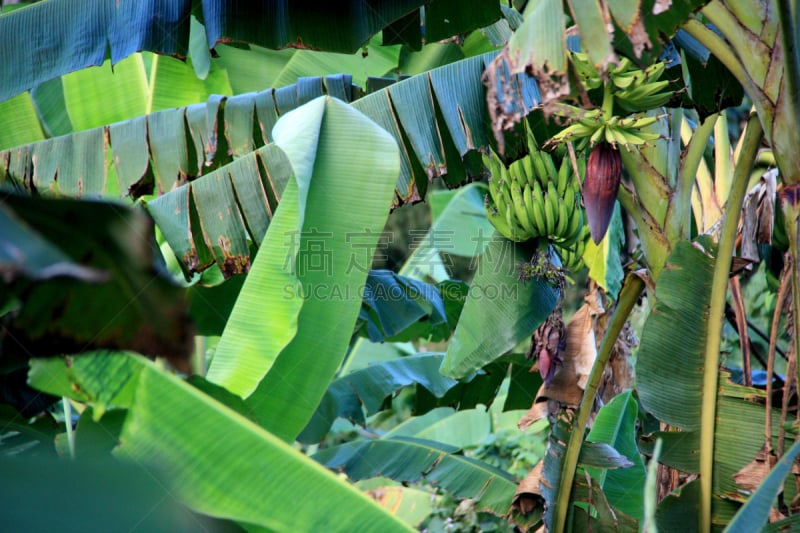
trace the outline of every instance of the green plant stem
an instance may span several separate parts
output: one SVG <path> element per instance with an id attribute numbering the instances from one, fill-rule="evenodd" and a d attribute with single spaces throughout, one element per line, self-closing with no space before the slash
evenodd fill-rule
<path id="1" fill-rule="evenodd" d="M 704 366 L 703 392 L 701 406 L 700 463 L 700 485 L 701 495 L 699 521 L 699 531 L 711 531 L 711 518 L 714 446 L 721 340 L 729 275 L 735 243 L 737 228 L 750 174 L 762 137 L 763 131 L 757 115 L 751 114 L 734 173 L 733 181 L 723 222 L 716 258 L 712 283 Z"/>
<path id="2" fill-rule="evenodd" d="M 794 352 L 790 354 L 790 363 L 789 368 L 794 361 L 796 383 L 800 383 L 800 364 L 798 364 L 798 339 L 800 339 L 800 315 L 797 311 L 800 307 L 800 271 L 798 268 L 798 216 L 800 209 L 796 203 L 784 200 L 781 206 L 784 212 L 785 223 L 791 258 L 790 265 L 791 270 L 790 273 L 792 289 L 792 332 L 794 340 Z M 781 437 L 779 452 L 783 453 L 783 440 Z M 787 388 L 789 388 L 789 382 L 792 380 L 787 380 Z M 786 411 L 782 408 L 782 414 Z"/>
<path id="3" fill-rule="evenodd" d="M 750 77 L 745 68 L 731 47 L 726 41 L 695 18 L 691 18 L 681 27 L 688 33 L 706 47 L 731 73 L 737 79 L 756 106 L 764 124 L 771 128 L 771 123 L 774 110 L 774 106 L 764 93 L 761 87 L 757 86 Z"/>
<path id="4" fill-rule="evenodd" d="M 715 191 L 718 203 L 723 209 L 728 198 L 731 185 L 732 175 L 731 148 L 728 130 L 728 125 L 727 116 L 724 111 L 719 113 L 719 117 L 714 127 L 715 176 Z"/>
<path id="5" fill-rule="evenodd" d="M 745 68 L 749 77 L 759 86 L 763 86 L 769 65 L 769 61 L 764 58 L 769 56 L 770 50 L 759 40 L 757 35 L 745 28 L 743 23 L 719 0 L 715 0 L 706 4 L 701 11 L 703 15 L 709 23 L 713 24 L 716 30 L 721 33 L 740 62 Z"/>
<path id="6" fill-rule="evenodd" d="M 603 112 L 603 120 L 609 120 L 613 115 L 613 107 L 614 101 L 612 89 L 612 83 L 610 80 L 604 84 L 603 102 L 602 103 L 601 108 Z"/>
<path id="7" fill-rule="evenodd" d="M 691 206 L 692 192 L 698 169 L 703 157 L 704 151 L 719 115 L 715 113 L 707 117 L 695 130 L 690 140 L 681 164 L 678 186 L 670 205 L 667 217 L 667 234 L 670 241 L 673 245 L 680 240 L 688 239 L 691 225 Z"/>
<path id="8" fill-rule="evenodd" d="M 626 321 L 645 286 L 644 281 L 638 276 L 629 274 L 620 293 L 615 311 L 611 318 L 591 371 L 578 412 L 574 420 L 569 442 L 563 460 L 557 500 L 554 511 L 553 532 L 560 532 L 564 530 L 571 499 L 571 491 L 578 460 L 587 424 L 604 371 L 616 341 Z"/>
<path id="9" fill-rule="evenodd" d="M 783 48 L 784 66 L 784 97 L 794 118 L 791 122 L 796 125 L 800 124 L 800 107 L 797 103 L 798 92 L 800 88 L 800 57 L 798 57 L 798 46 L 796 33 L 800 24 L 798 17 L 799 12 L 794 1 L 786 0 L 777 0 L 778 11 Z"/>

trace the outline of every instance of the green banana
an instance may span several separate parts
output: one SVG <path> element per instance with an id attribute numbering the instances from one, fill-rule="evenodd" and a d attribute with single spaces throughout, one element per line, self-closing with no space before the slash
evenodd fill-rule
<path id="1" fill-rule="evenodd" d="M 487 218 L 498 231 L 505 237 L 511 239 L 511 228 L 506 224 L 504 213 L 502 215 L 497 207 L 493 204 L 488 195 L 484 199 L 484 203 L 486 210 Z"/>
<path id="2" fill-rule="evenodd" d="M 567 235 L 566 242 L 573 242 L 578 239 L 581 234 L 584 227 L 583 218 L 583 211 L 579 208 L 574 208 L 569 214 L 568 225 L 565 234 Z"/>
<path id="3" fill-rule="evenodd" d="M 547 182 L 547 192 L 545 195 L 545 216 L 547 228 L 547 235 L 552 237 L 555 233 L 555 229 L 557 221 L 557 194 L 554 186 L 552 182 Z"/>
<path id="4" fill-rule="evenodd" d="M 557 180 L 558 176 L 558 171 L 556 167 L 553 159 L 550 153 L 544 152 L 542 156 L 547 170 L 547 180 L 552 181 Z"/>
<path id="5" fill-rule="evenodd" d="M 531 212 L 533 221 L 540 236 L 547 236 L 547 227 L 545 209 L 545 198 L 541 186 L 537 180 L 533 185 L 532 189 L 531 206 L 532 204 Z"/>
<path id="6" fill-rule="evenodd" d="M 566 193 L 569 182 L 570 173 L 570 165 L 569 156 L 565 155 L 561 163 L 557 176 L 557 189 L 558 193 L 562 196 Z"/>
<path id="7" fill-rule="evenodd" d="M 528 237 L 523 240 L 527 240 L 536 236 L 536 231 L 532 221 L 530 219 L 524 201 L 522 191 L 517 184 L 511 184 L 509 188 L 513 203 L 514 213 L 518 224 L 523 228 L 524 232 L 520 237 Z"/>
<path id="8" fill-rule="evenodd" d="M 533 182 L 536 181 L 536 176 L 533 164 L 532 156 L 530 155 L 522 159 L 522 165 L 525 173 L 526 179 L 526 183 L 532 186 Z"/>
<path id="9" fill-rule="evenodd" d="M 566 210 L 566 206 L 564 202 L 560 201 L 557 206 L 557 222 L 555 230 L 554 237 L 559 240 L 570 236 L 567 232 L 569 220 L 569 212 Z"/>
<path id="10" fill-rule="evenodd" d="M 536 177 L 540 184 L 544 185 L 547 181 L 547 170 L 546 165 L 542 156 L 542 152 L 538 150 L 531 153 L 532 163 L 535 170 Z"/>

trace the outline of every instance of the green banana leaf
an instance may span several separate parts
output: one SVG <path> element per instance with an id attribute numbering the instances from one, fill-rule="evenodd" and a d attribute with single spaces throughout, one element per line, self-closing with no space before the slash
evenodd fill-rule
<path id="1" fill-rule="evenodd" d="M 386 133 L 357 111 L 338 100 L 329 97 L 318 99 L 283 118 L 274 128 L 275 141 L 286 153 L 295 171 L 296 179 L 289 182 L 283 198 L 287 211 L 280 207 L 265 239 L 266 255 L 254 265 L 224 332 L 208 374 L 209 379 L 244 397 L 256 412 L 262 424 L 279 436 L 292 441 L 311 417 L 328 384 L 342 361 L 352 336 L 361 302 L 359 293 L 367 274 L 350 266 L 355 251 L 350 240 L 355 235 L 361 236 L 361 242 L 373 250 L 386 219 L 399 167 L 396 144 Z M 351 208 L 351 187 L 364 193 L 358 211 Z M 269 328 L 284 328 L 278 339 L 271 339 Z M 247 350 L 241 350 L 242 339 L 246 339 Z M 362 165 L 354 168 L 351 161 L 359 161 Z M 244 358 L 251 363 L 243 367 Z"/>
<path id="2" fill-rule="evenodd" d="M 82 403 L 90 403 L 93 407 L 93 417 L 98 421 L 110 407 L 126 408 L 130 406 L 140 367 L 130 355 L 125 353 L 100 351 L 87 353 L 79 357 L 67 356 L 60 358 L 38 358 L 31 361 L 28 376 L 28 383 L 35 388 L 53 395 L 66 397 Z"/>
<path id="3" fill-rule="evenodd" d="M 30 94 L 25 92 L 0 103 L 0 149 L 36 142 L 44 139 L 45 135 L 39 122 L 35 106 Z"/>
<path id="4" fill-rule="evenodd" d="M 182 289 L 176 286 L 158 262 L 151 222 L 140 210 L 112 203 L 4 195 L 0 197 L 0 267 L 3 272 L 2 304 L 7 305 L 10 298 L 17 302 L 17 311 L 4 317 L 1 340 L 3 362 L 16 358 L 45 357 L 102 348 L 136 350 L 144 354 L 169 357 L 177 364 L 184 364 L 191 350 L 192 329 L 189 323 Z"/>
<path id="5" fill-rule="evenodd" d="M 134 399 L 125 422 L 115 456 L 125 462 L 131 461 L 158 477 L 168 490 L 197 511 L 276 531 L 312 530 L 333 525 L 340 531 L 411 531 L 408 527 L 377 506 L 372 500 L 349 484 L 326 470 L 269 432 L 174 376 L 159 370 L 149 363 L 136 359 L 142 365 Z M 315 497 L 309 498 L 308 487 L 314 487 Z"/>
<path id="6" fill-rule="evenodd" d="M 289 85 L 306 76 L 332 75 L 338 72 L 350 72 L 357 84 L 364 86 L 368 77 L 384 75 L 397 67 L 400 47 L 382 47 L 375 45 L 377 37 L 373 38 L 369 54 L 365 58 L 361 52 L 348 56 L 337 54 L 293 49 L 274 51 L 255 46 L 244 49 L 223 45 L 217 47 L 218 58 L 212 61 L 205 43 L 205 29 L 192 17 L 191 40 L 201 39 L 198 53 L 193 52 L 189 62 L 145 52 L 130 55 L 112 67 L 108 59 L 99 67 L 83 69 L 43 83 L 31 91 L 31 96 L 19 95 L 8 102 L 0 103 L 0 109 L 14 110 L 14 114 L 1 114 L 0 149 L 21 145 L 43 139 L 42 129 L 51 137 L 131 119 L 151 112 L 188 105 L 206 100 L 214 94 L 231 95 L 260 91 L 267 87 L 280 87 Z M 195 63 L 198 57 L 205 58 L 206 63 L 202 70 Z M 34 107 L 21 105 L 32 100 Z"/>
<path id="7" fill-rule="evenodd" d="M 433 221 L 429 231 L 414 248 L 411 255 L 400 270 L 400 274 L 415 279 L 441 281 L 450 279 L 440 256 L 440 252 L 466 257 L 477 257 L 483 254 L 495 229 L 486 217 L 484 205 L 485 186 L 480 184 L 470 184 L 453 191 L 435 191 L 428 195 Z M 464 228 L 474 228 L 474 233 L 464 231 Z"/>
<path id="8" fill-rule="evenodd" d="M 600 482 L 604 494 L 609 504 L 641 522 L 644 514 L 644 497 L 637 489 L 632 491 L 630 487 L 640 487 L 644 485 L 646 477 L 645 468 L 636 441 L 638 405 L 630 390 L 615 397 L 599 411 L 587 437 L 588 442 L 601 442 L 611 445 L 631 462 L 631 466 L 623 469 L 602 471 L 590 470 L 592 477 Z"/>
<path id="9" fill-rule="evenodd" d="M 706 331 L 704 318 L 710 296 L 714 260 L 689 242 L 679 242 L 668 259 L 668 267 L 663 271 L 656 289 L 656 303 L 644 326 L 636 362 L 637 389 L 643 408 L 666 423 L 687 430 L 695 430 L 700 428 L 700 412 L 697 408 L 704 393 L 710 393 L 703 390 L 703 356 L 705 348 Z"/>
<path id="10" fill-rule="evenodd" d="M 459 448 L 425 440 L 406 437 L 393 437 L 364 442 L 352 442 L 324 449 L 314 455 L 314 459 L 331 468 L 341 470 L 354 480 L 366 479 L 379 475 L 403 482 L 415 482 L 426 481 L 441 487 L 460 498 L 474 498 L 477 510 L 502 515 L 508 512 L 517 484 L 512 476 L 484 462 L 458 454 Z"/>
<path id="11" fill-rule="evenodd" d="M 199 4 L 184 0 L 162 5 L 153 1 L 120 6 L 108 0 L 93 0 L 76 9 L 70 1 L 52 0 L 0 16 L 0 34 L 26 36 L 27 46 L 15 46 L 16 38 L 9 38 L 0 49 L 0 101 L 61 75 L 102 63 L 108 53 L 114 65 L 135 52 L 144 50 L 185 58 L 189 51 L 193 13 L 204 26 L 207 48 L 213 48 L 221 42 L 245 42 L 274 49 L 291 47 L 353 54 L 383 28 L 422 5 L 420 0 L 385 2 L 371 1 L 366 9 L 358 2 L 346 1 L 309 7 L 292 4 L 280 11 L 268 4 L 237 9 L 219 0 L 205 0 Z M 438 0 L 430 7 L 426 22 L 430 19 L 429 32 L 438 35 L 437 40 L 493 23 L 502 15 L 497 3 L 485 0 L 473 0 L 474 8 L 466 10 L 457 2 Z M 418 11 L 415 22 L 409 19 L 410 24 L 421 25 Z M 48 62 L 36 61 L 40 57 L 48 57 Z"/>
<path id="12" fill-rule="evenodd" d="M 337 417 L 345 418 L 354 423 L 365 425 L 365 410 L 367 416 L 378 413 L 387 398 L 402 387 L 413 385 L 424 387 L 434 395 L 440 398 L 447 392 L 458 385 L 458 381 L 443 376 L 437 372 L 442 360 L 442 354 L 420 354 L 412 356 L 404 357 L 358 370 L 331 382 L 312 418 L 298 438 L 302 442 L 318 442 L 323 439 Z"/>
<path id="13" fill-rule="evenodd" d="M 151 193 L 154 185 L 159 194 L 164 194 L 202 173 L 207 173 L 230 161 L 229 149 L 237 155 L 272 141 L 271 130 L 280 115 L 325 93 L 342 98 L 351 97 L 350 83 L 344 75 L 302 79 L 292 86 L 229 98 L 213 97 L 207 103 L 166 110 L 123 122 L 0 152 L 0 183 L 11 182 L 22 188 L 42 190 L 51 187 L 58 170 L 60 194 L 100 195 L 104 193 L 137 196 Z M 490 54 L 464 60 L 398 83 L 359 100 L 354 105 L 392 134 L 401 146 L 402 173 L 398 180 L 396 204 L 416 199 L 425 192 L 429 176 L 443 175 L 450 185 L 457 185 L 467 177 L 481 174 L 476 150 L 489 144 L 488 115 L 485 104 L 485 89 L 480 79 L 486 62 L 492 60 Z M 537 103 L 533 81 L 517 77 L 526 95 L 519 112 L 527 113 Z M 77 176 L 86 174 L 100 177 L 96 182 L 77 184 Z M 93 155 L 91 170 L 79 157 L 83 154 Z M 430 108 L 430 115 L 419 114 L 420 101 Z M 226 106 L 233 108 L 229 118 Z"/>
<path id="14" fill-rule="evenodd" d="M 558 291 L 542 280 L 532 279 L 524 283 L 519 280 L 519 263 L 530 261 L 534 249 L 503 239 L 496 232 L 482 256 L 458 325 L 440 370 L 444 375 L 456 378 L 465 376 L 502 356 L 523 340 L 529 338 L 538 325 L 542 323 L 555 307 L 558 299 Z"/>
<path id="15" fill-rule="evenodd" d="M 448 407 L 442 407 L 430 411 L 424 415 L 413 417 L 397 425 L 383 435 L 383 438 L 410 437 L 431 441 L 464 449 L 478 446 L 492 435 L 492 425 L 491 416 L 487 410 L 481 407 L 466 410 L 458 411 Z"/>
<path id="16" fill-rule="evenodd" d="M 645 324 L 637 356 L 637 391 L 643 408 L 670 425 L 679 427 L 683 431 L 654 433 L 643 442 L 642 450 L 646 452 L 659 437 L 665 443 L 659 461 L 688 472 L 699 472 L 699 456 L 700 428 L 698 405 L 701 395 L 710 393 L 702 389 L 703 360 L 705 351 L 706 315 L 714 260 L 691 243 L 681 242 L 674 249 L 656 288 L 656 304 Z M 764 443 L 763 422 L 765 415 L 763 404 L 754 402 L 754 398 L 763 398 L 765 392 L 730 383 L 728 373 L 721 373 L 717 400 L 717 415 L 714 439 L 712 521 L 717 524 L 726 524 L 746 498 L 732 476 L 751 462 Z M 685 507 L 696 505 L 697 490 L 685 488 L 682 493 L 660 503 L 657 517 L 659 522 L 678 521 Z M 780 434 L 779 415 L 776 411 L 772 415 L 774 436 Z"/>
<path id="17" fill-rule="evenodd" d="M 380 37 L 374 36 L 363 50 L 349 55 L 292 48 L 280 50 L 272 50 L 251 44 L 247 49 L 226 45 L 219 45 L 215 49 L 219 57 L 212 60 L 213 68 L 226 71 L 235 94 L 260 91 L 267 87 L 281 87 L 293 84 L 300 78 L 314 76 L 326 76 L 345 72 L 351 75 L 355 84 L 365 87 L 369 77 L 386 75 L 398 67 L 401 46 L 379 46 Z"/>
<path id="18" fill-rule="evenodd" d="M 422 338 L 436 342 L 449 338 L 458 321 L 469 287 L 465 282 L 445 281 L 432 285 L 385 270 L 371 270 L 367 277 L 359 319 L 363 324 L 357 329 L 360 335 L 368 337 L 371 342 L 400 342 Z"/>

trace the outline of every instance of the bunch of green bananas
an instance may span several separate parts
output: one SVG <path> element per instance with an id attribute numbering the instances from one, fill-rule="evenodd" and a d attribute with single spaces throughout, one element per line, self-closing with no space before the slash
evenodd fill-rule
<path id="1" fill-rule="evenodd" d="M 599 142 L 604 141 L 615 147 L 640 146 L 662 138 L 652 127 L 660 118 L 654 110 L 669 102 L 676 92 L 669 90 L 670 81 L 660 79 L 666 68 L 665 62 L 658 62 L 643 70 L 638 68 L 628 59 L 623 57 L 618 65 L 608 70 L 608 82 L 603 81 L 586 54 L 571 52 L 570 62 L 577 77 L 587 90 L 603 88 L 603 106 L 589 110 L 563 103 L 553 112 L 568 120 L 570 125 L 563 129 L 549 140 L 546 146 L 552 146 L 566 142 L 584 141 L 575 147 L 593 146 Z M 616 113 L 630 114 L 621 117 Z"/>
<path id="2" fill-rule="evenodd" d="M 580 182 L 578 178 L 574 179 L 569 158 L 565 156 L 559 170 L 548 152 L 533 150 L 529 156 L 514 162 L 507 168 L 495 153 L 484 157 L 484 165 L 490 170 L 489 193 L 485 199 L 488 218 L 499 232 L 508 239 L 520 242 L 535 238 L 545 238 L 564 247 L 571 247 L 582 234 L 584 223 L 583 211 L 580 204 Z"/>
<path id="3" fill-rule="evenodd" d="M 570 247 L 563 247 L 556 244 L 553 245 L 561 260 L 562 266 L 568 270 L 575 272 L 583 268 L 584 264 L 583 257 L 587 243 L 590 237 L 590 233 L 588 225 L 584 225 L 576 242 Z"/>
<path id="4" fill-rule="evenodd" d="M 567 127 L 561 130 L 547 142 L 551 145 L 588 138 L 590 146 L 603 141 L 615 146 L 643 145 L 649 141 L 660 139 L 660 134 L 642 130 L 656 123 L 660 117 L 653 115 L 634 115 L 624 118 L 616 116 L 604 118 L 602 110 L 596 109 L 585 111 L 576 109 L 575 114 L 578 118 Z"/>
<path id="5" fill-rule="evenodd" d="M 666 63 L 662 61 L 657 62 L 643 69 L 639 69 L 629 58 L 622 57 L 618 65 L 609 67 L 608 75 L 614 99 L 614 103 L 629 113 L 635 113 L 654 109 L 663 106 L 671 100 L 675 93 L 669 89 L 670 80 L 660 80 L 666 69 Z M 604 84 L 603 80 L 586 53 L 570 52 L 570 61 L 578 78 L 587 90 L 598 88 Z"/>
<path id="6" fill-rule="evenodd" d="M 654 109 L 665 105 L 671 100 L 675 93 L 669 90 L 670 80 L 660 80 L 666 69 L 666 63 L 662 61 L 652 64 L 643 70 L 638 68 L 627 58 L 622 58 L 619 65 L 609 71 L 609 78 L 614 87 L 614 95 L 615 103 L 630 113 L 634 113 Z"/>

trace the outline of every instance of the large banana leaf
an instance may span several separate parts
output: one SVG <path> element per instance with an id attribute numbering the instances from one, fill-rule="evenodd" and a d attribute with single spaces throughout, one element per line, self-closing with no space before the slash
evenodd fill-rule
<path id="1" fill-rule="evenodd" d="M 456 446 L 463 449 L 478 446 L 484 442 L 492 435 L 492 422 L 490 413 L 482 407 L 457 411 L 449 407 L 443 407 L 432 410 L 421 416 L 413 417 L 395 426 L 384 435 L 385 438 L 410 437 L 438 442 L 447 445 Z"/>
<path id="2" fill-rule="evenodd" d="M 599 480 L 604 494 L 610 505 L 641 522 L 644 511 L 644 496 L 637 490 L 631 491 L 631 487 L 643 487 L 646 475 L 644 465 L 636 441 L 636 430 L 638 414 L 638 405 L 630 390 L 615 397 L 598 412 L 587 438 L 589 442 L 601 442 L 611 445 L 631 462 L 630 468 L 604 471 L 592 471 L 592 477 Z"/>
<path id="3" fill-rule="evenodd" d="M 447 280 L 434 285 L 426 283 L 385 270 L 371 270 L 368 275 L 359 319 L 363 323 L 359 329 L 359 334 L 368 337 L 371 342 L 402 342 L 421 338 L 436 342 L 449 338 L 458 321 L 469 287 L 466 283 Z"/>
<path id="4" fill-rule="evenodd" d="M 158 480 L 160 490 L 167 491 L 200 512 L 278 531 L 313 530 L 321 524 L 335 524 L 339 531 L 407 531 L 404 527 L 351 485 L 336 477 L 253 422 L 197 388 L 139 357 L 122 354 L 89 354 L 67 365 L 60 359 L 36 362 L 30 379 L 37 387 L 68 395 L 93 406 L 92 415 L 110 432 L 109 416 L 116 420 L 120 410 L 103 413 L 110 397 L 114 406 L 128 408 L 121 434 L 113 443 L 118 458 L 133 462 Z M 76 440 L 88 455 L 90 446 L 108 451 L 108 439 L 91 440 L 88 429 L 93 423 L 82 418 L 76 432 Z M 306 504 L 296 504 L 308 494 L 308 486 L 313 486 L 323 503 L 314 498 L 305 498 Z"/>
<path id="5" fill-rule="evenodd" d="M 281 7 L 266 3 L 244 7 L 222 0 L 204 0 L 200 2 L 181 0 L 165 4 L 151 1 L 119 4 L 111 0 L 95 0 L 81 4 L 79 9 L 69 0 L 51 0 L 0 16 L 0 32 L 7 37 L 0 46 L 0 102 L 60 75 L 102 63 L 108 53 L 113 64 L 136 52 L 144 50 L 185 58 L 190 46 L 191 15 L 195 14 L 205 27 L 208 48 L 222 42 L 245 42 L 274 49 L 290 47 L 354 53 L 379 31 L 423 4 L 422 0 L 368 1 L 345 0 L 315 5 L 313 9 L 303 4 L 290 3 Z M 426 18 L 436 40 L 490 24 L 502 16 L 498 4 L 489 0 L 473 0 L 474 6 L 467 10 L 458 2 L 436 0 Z M 407 23 L 421 25 L 419 12 Z M 21 39 L 26 39 L 26 45 L 20 46 Z"/>
<path id="6" fill-rule="evenodd" d="M 309 531 L 322 527 L 345 531 L 408 531 L 407 527 L 381 509 L 365 495 L 341 479 L 333 475 L 273 435 L 174 376 L 158 370 L 150 364 L 143 364 L 139 377 L 134 401 L 130 408 L 116 453 L 120 459 L 131 460 L 155 473 L 162 473 L 170 489 L 191 507 L 201 512 L 279 531 Z M 314 487 L 315 497 L 309 497 L 308 487 Z"/>
<path id="7" fill-rule="evenodd" d="M 519 280 L 520 264 L 530 261 L 534 249 L 504 239 L 495 232 L 482 256 L 456 330 L 440 370 L 444 375 L 458 378 L 469 374 L 500 357 L 533 333 L 537 326 L 543 322 L 555 307 L 558 299 L 558 291 L 543 280 L 533 279 L 523 282 Z"/>
<path id="8" fill-rule="evenodd" d="M 344 356 L 355 327 L 361 301 L 359 295 L 367 273 L 350 265 L 354 253 L 351 238 L 361 236 L 360 242 L 373 250 L 387 218 L 399 166 L 396 143 L 390 136 L 362 114 L 338 100 L 324 96 L 282 118 L 274 128 L 275 141 L 285 151 L 295 172 L 295 180 L 290 181 L 262 249 L 233 311 L 209 371 L 209 379 L 247 398 L 263 425 L 281 437 L 293 440 L 310 418 Z M 352 189 L 363 193 L 358 210 L 351 209 Z M 273 328 L 284 328 L 277 339 L 272 340 Z M 243 366 L 242 359 L 251 363 Z"/>
<path id="9" fill-rule="evenodd" d="M 688 242 L 681 242 L 674 249 L 656 287 L 656 304 L 645 324 L 636 362 L 638 393 L 642 406 L 662 421 L 681 430 L 653 434 L 647 440 L 645 450 L 655 438 L 662 438 L 664 446 L 660 461 L 688 472 L 699 472 L 700 432 L 707 430 L 700 425 L 698 405 L 703 394 L 716 394 L 717 400 L 714 440 L 712 521 L 724 525 L 745 497 L 733 475 L 750 463 L 764 444 L 764 405 L 756 400 L 764 396 L 763 391 L 729 383 L 727 373 L 721 373 L 718 391 L 703 390 L 703 370 L 710 289 L 714 258 Z M 659 520 L 668 520 L 672 509 L 680 504 L 695 505 L 697 495 L 695 490 L 684 490 L 682 494 L 663 502 L 659 508 Z M 772 413 L 773 435 L 780 434 L 778 411 Z"/>
<path id="10" fill-rule="evenodd" d="M 131 119 L 151 112 L 188 105 L 206 100 L 213 94 L 230 95 L 260 91 L 267 87 L 280 87 L 290 85 L 303 77 L 332 75 L 338 72 L 349 72 L 357 84 L 363 87 L 370 76 L 382 76 L 398 67 L 399 47 L 371 46 L 369 54 L 359 53 L 348 55 L 293 49 L 276 51 L 254 46 L 244 49 L 221 44 L 217 49 L 220 58 L 207 58 L 204 74 L 197 73 L 197 52 L 187 62 L 146 52 L 131 55 L 112 67 L 108 59 L 101 66 L 80 70 L 41 84 L 28 94 L 24 93 L 0 104 L 0 109 L 8 110 L 0 115 L 0 150 L 43 139 L 42 129 L 51 137 Z M 192 40 L 200 33 L 203 43 L 200 49 L 208 56 L 203 27 L 192 18 Z"/>
<path id="11" fill-rule="evenodd" d="M 159 264 L 152 232 L 152 221 L 139 210 L 112 203 L 6 195 L 0 196 L 0 305 L 15 312 L 4 315 L 1 339 L 3 361 L 10 357 L 44 357 L 101 348 L 134 349 L 144 354 L 169 357 L 178 363 L 184 362 L 191 350 L 191 331 L 181 289 L 174 285 Z"/>
<path id="12" fill-rule="evenodd" d="M 298 438 L 301 442 L 319 442 L 326 434 L 337 417 L 343 417 L 354 423 L 365 424 L 365 408 L 367 417 L 379 411 L 387 397 L 403 387 L 415 384 L 424 387 L 437 397 L 441 397 L 448 391 L 458 385 L 458 381 L 443 376 L 437 372 L 443 357 L 439 354 L 420 354 L 370 366 L 333 381 L 329 386 L 311 420 Z"/>
<path id="13" fill-rule="evenodd" d="M 706 328 L 705 318 L 709 304 L 714 259 L 688 242 L 680 242 L 675 248 L 668 260 L 668 266 L 661 275 L 656 291 L 656 304 L 644 327 L 636 361 L 637 389 L 643 407 L 664 422 L 688 430 L 695 430 L 700 428 L 700 412 L 697 407 L 703 394 L 712 393 L 703 389 L 703 356 L 705 348 Z"/>
<path id="14" fill-rule="evenodd" d="M 352 86 L 347 76 L 329 76 L 325 78 L 306 78 L 291 86 L 227 98 L 213 97 L 207 103 L 162 111 L 135 119 L 0 152 L 0 183 L 11 182 L 28 189 L 47 190 L 58 180 L 58 193 L 76 195 L 99 195 L 106 191 L 135 197 L 152 192 L 153 176 L 157 191 L 162 194 L 201 174 L 206 173 L 230 161 L 229 150 L 235 157 L 272 141 L 272 128 L 280 115 L 325 93 L 344 99 L 351 98 Z M 481 76 L 485 63 L 491 60 L 491 54 L 464 60 L 406 80 L 358 100 L 354 105 L 392 134 L 400 145 L 402 171 L 397 183 L 397 203 L 420 199 L 430 177 L 443 175 L 450 185 L 458 185 L 468 176 L 478 176 L 477 150 L 489 145 L 488 116 Z M 520 112 L 527 113 L 537 103 L 534 82 L 520 76 L 520 86 L 527 96 L 520 105 Z M 103 178 L 78 187 L 76 175 L 84 173 Z M 91 168 L 79 157 L 90 154 Z M 175 250 L 180 259 L 188 249 Z M 419 113 L 422 104 L 430 114 Z M 106 174 L 115 182 L 110 184 Z"/>
<path id="15" fill-rule="evenodd" d="M 405 437 L 394 437 L 365 442 L 352 442 L 324 449 L 312 457 L 328 467 L 339 469 L 355 480 L 365 479 L 381 475 L 398 481 L 411 482 L 427 481 L 439 486 L 461 498 L 474 498 L 478 510 L 504 515 L 509 511 L 516 484 L 512 476 L 484 462 L 457 454 L 460 448 L 430 441 Z"/>

